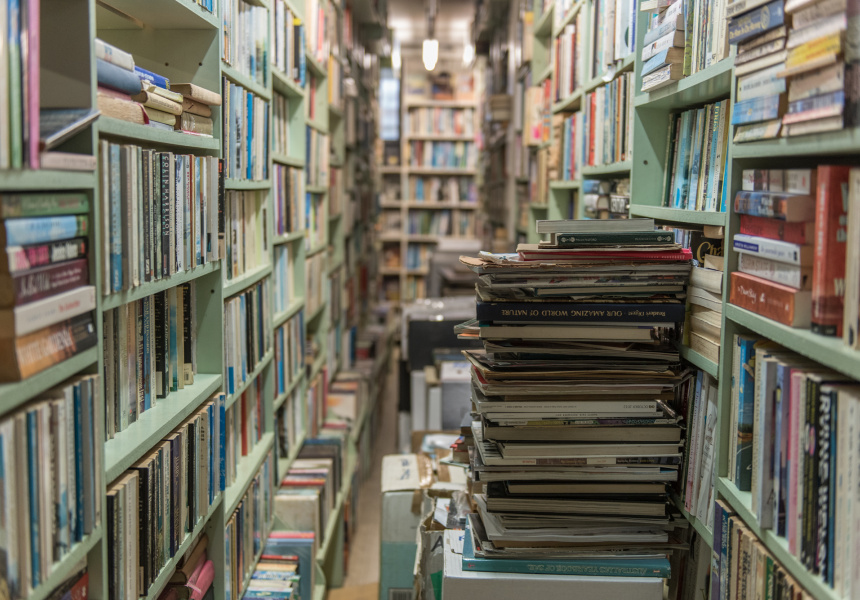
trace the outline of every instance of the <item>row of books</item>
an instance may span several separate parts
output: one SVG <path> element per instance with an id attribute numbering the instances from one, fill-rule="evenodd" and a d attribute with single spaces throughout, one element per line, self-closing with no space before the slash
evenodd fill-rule
<path id="1" fill-rule="evenodd" d="M 257 377 L 226 410 L 225 419 L 225 486 L 228 487 L 235 482 L 239 473 L 239 466 L 243 458 L 251 454 L 261 439 L 264 432 L 264 377 Z"/>
<path id="2" fill-rule="evenodd" d="M 104 364 L 105 431 L 108 440 L 137 421 L 147 411 L 155 407 L 159 400 L 168 398 L 169 394 L 194 384 L 194 376 L 197 372 L 197 353 L 196 286 L 187 282 L 103 313 L 103 326 L 105 341 L 103 346 Z"/>
<path id="3" fill-rule="evenodd" d="M 274 247 L 274 270 L 273 274 L 274 286 L 274 291 L 273 310 L 276 315 L 287 310 L 293 300 L 294 281 L 295 255 L 291 256 L 291 244 L 281 244 Z"/>
<path id="4" fill-rule="evenodd" d="M 477 150 L 475 144 L 470 142 L 413 141 L 408 146 L 408 165 L 413 167 L 436 168 L 465 168 L 470 169 L 475 167 L 477 160 Z"/>
<path id="5" fill-rule="evenodd" d="M 327 226 L 327 213 L 325 207 L 325 195 L 321 193 L 314 193 L 306 192 L 305 209 L 305 239 L 306 249 L 311 250 L 319 247 L 327 243 L 327 237 L 328 233 Z"/>
<path id="6" fill-rule="evenodd" d="M 592 33 L 591 63 L 590 78 L 596 78 L 611 70 L 615 64 L 632 55 L 635 51 L 636 23 L 638 16 L 638 7 L 636 2 L 632 0 L 603 0 L 592 4 L 590 26 Z"/>
<path id="7" fill-rule="evenodd" d="M 223 35 L 222 60 L 243 75 L 262 86 L 267 86 L 270 67 L 268 63 L 271 58 L 267 50 L 269 27 L 268 7 L 252 4 L 243 0 L 227 0 L 221 5 Z"/>
<path id="8" fill-rule="evenodd" d="M 409 181 L 409 199 L 418 202 L 463 203 L 477 204 L 477 187 L 473 178 L 469 177 L 432 177 L 410 176 Z"/>
<path id="9" fill-rule="evenodd" d="M 328 185 L 329 157 L 330 139 L 326 134 L 322 133 L 313 127 L 307 126 L 306 130 L 305 161 L 305 179 L 306 185 L 315 186 L 324 186 Z"/>
<path id="10" fill-rule="evenodd" d="M 225 569 L 224 596 L 226 600 L 238 600 L 242 591 L 250 581 L 258 558 L 263 548 L 263 542 L 269 534 L 269 520 L 272 513 L 275 480 L 277 476 L 274 455 L 271 450 L 252 480 L 234 512 L 226 518 L 224 537 L 224 545 L 226 560 Z"/>
<path id="11" fill-rule="evenodd" d="M 730 451 L 729 476 L 740 490 L 751 492 L 751 507 L 762 529 L 770 530 L 786 540 L 789 550 L 805 567 L 843 595 L 846 587 L 858 586 L 855 565 L 857 553 L 849 538 L 857 529 L 860 516 L 853 508 L 854 480 L 857 471 L 855 442 L 860 410 L 860 394 L 850 378 L 829 370 L 757 336 L 735 335 L 733 341 L 732 433 Z"/>
<path id="12" fill-rule="evenodd" d="M 553 61 L 554 101 L 564 100 L 582 87 L 586 80 L 585 67 L 585 23 L 586 15 L 584 11 L 580 10 L 577 15 L 574 22 L 567 25 L 553 41 Z"/>
<path id="13" fill-rule="evenodd" d="M 328 21 L 330 16 L 327 11 L 327 7 L 329 3 L 318 0 L 306 0 L 305 5 L 305 22 L 307 51 L 311 57 L 315 59 L 318 63 L 324 64 L 329 55 L 329 41 L 326 36 L 327 31 L 330 26 Z"/>
<path id="14" fill-rule="evenodd" d="M 274 235 L 284 235 L 300 230 L 304 225 L 306 209 L 305 207 L 306 197 L 304 190 L 304 172 L 300 169 L 283 165 L 274 164 Z"/>
<path id="15" fill-rule="evenodd" d="M 287 399 L 275 410 L 274 421 L 275 446 L 278 460 L 288 460 L 292 452 L 307 429 L 306 405 L 304 393 L 300 386 L 296 386 Z M 304 357 L 298 356 L 303 361 Z"/>
<path id="16" fill-rule="evenodd" d="M 346 189 L 346 174 L 343 168 L 331 166 L 329 176 L 329 189 L 328 196 L 329 216 L 333 217 L 344 214 L 349 207 L 348 199 Z M 351 222 L 347 217 L 346 222 Z M 348 217 L 352 215 L 344 215 Z"/>
<path id="17" fill-rule="evenodd" d="M 223 441 L 224 435 L 224 395 L 220 394 L 207 401 L 191 416 L 153 448 L 151 452 L 117 479 L 107 490 L 107 577 L 108 598 L 118 600 L 146 595 L 165 564 L 175 555 L 185 538 L 208 513 L 217 496 L 224 490 L 223 466 L 225 459 Z"/>
<path id="18" fill-rule="evenodd" d="M 263 357 L 272 347 L 271 309 L 269 305 L 271 294 L 271 281 L 268 277 L 225 301 L 224 312 L 224 338 L 225 392 L 229 395 L 234 393 L 249 377 Z"/>
<path id="19" fill-rule="evenodd" d="M 223 122 L 222 131 L 223 142 L 222 149 L 225 177 L 230 179 L 245 180 L 265 180 L 268 176 L 269 140 L 269 109 L 268 102 L 224 77 L 222 81 L 224 104 L 222 111 Z"/>
<path id="20" fill-rule="evenodd" d="M 65 558 L 72 548 L 99 526 L 101 520 L 102 460 L 103 445 L 97 426 L 99 377 L 94 374 L 71 379 L 42 394 L 20 409 L 4 416 L 0 423 L 0 505 L 4 534 L 0 541 L 1 578 L 6 596 L 16 600 L 28 597 L 51 573 L 54 566 Z"/>
<path id="21" fill-rule="evenodd" d="M 412 107 L 407 112 L 404 131 L 410 134 L 425 135 L 452 135 L 469 136 L 474 135 L 475 109 L 471 108 Z"/>
<path id="22" fill-rule="evenodd" d="M 575 129 L 575 133 L 582 132 L 579 147 L 583 149 L 581 153 L 584 166 L 595 166 L 624 161 L 630 158 L 631 152 L 633 101 L 634 92 L 632 72 L 625 72 L 604 86 L 599 87 L 583 97 L 582 126 Z"/>
<path id="23" fill-rule="evenodd" d="M 572 114 L 566 113 L 558 113 L 553 116 L 553 136 L 556 142 L 550 149 L 548 159 L 549 177 L 554 180 L 569 181 L 578 179 L 581 173 L 583 150 L 582 141 L 583 113 L 577 112 Z"/>
<path id="24" fill-rule="evenodd" d="M 114 144 L 102 139 L 99 146 L 101 177 L 103 181 L 100 202 L 103 243 L 104 247 L 102 267 L 103 293 L 107 295 L 136 287 L 220 259 L 224 253 L 223 232 L 224 228 L 220 195 L 222 174 L 220 161 L 214 157 L 158 152 L 132 145 Z"/>
<path id="25" fill-rule="evenodd" d="M 304 27 L 300 19 L 287 4 L 285 0 L 276 0 L 274 4 L 274 16 L 272 46 L 273 58 L 272 62 L 273 68 L 283 73 L 304 88 L 306 73 Z"/>
<path id="26" fill-rule="evenodd" d="M 684 504 L 685 509 L 708 527 L 712 528 L 715 493 L 716 462 L 715 447 L 717 435 L 718 382 L 704 371 L 697 371 L 694 377 L 687 380 L 678 392 L 681 399 L 680 410 L 686 409 L 685 418 L 688 427 L 679 490 L 679 498 Z"/>
<path id="27" fill-rule="evenodd" d="M 729 99 L 673 115 L 670 120 L 669 143 L 667 149 L 665 188 L 663 206 L 691 210 L 724 212 L 727 192 L 724 179 L 728 161 L 729 119 Z"/>
<path id="28" fill-rule="evenodd" d="M 129 53 L 97 38 L 95 44 L 98 88 L 97 101 L 98 107 L 102 115 L 134 123 L 143 124 L 170 131 L 177 130 L 198 135 L 213 136 L 213 126 L 211 106 L 221 105 L 221 96 L 192 83 L 173 84 L 165 77 L 136 65 L 134 57 Z"/>
<path id="29" fill-rule="evenodd" d="M 452 231 L 452 211 L 448 210 L 414 210 L 409 212 L 407 219 L 407 234 L 444 236 L 451 235 Z"/>
<path id="30" fill-rule="evenodd" d="M 293 600 L 300 599 L 299 591 L 301 578 L 300 564 L 301 562 L 298 556 L 291 554 L 273 554 L 268 552 L 270 542 L 266 545 L 267 550 L 257 564 L 243 598 L 270 598 L 274 600 Z"/>
<path id="31" fill-rule="evenodd" d="M 29 167 L 37 170 L 40 166 L 40 27 L 39 2 L 8 3 L 0 15 L 0 26 L 4 32 L 4 44 L 7 49 L 3 71 L 0 75 L 0 123 L 2 130 L 0 137 L 0 169 Z"/>
<path id="32" fill-rule="evenodd" d="M 266 542 L 264 551 L 265 561 L 261 560 L 261 564 L 266 568 L 274 560 L 281 564 L 291 565 L 297 562 L 299 567 L 295 570 L 291 567 L 278 569 L 280 574 L 286 570 L 290 575 L 291 583 L 289 587 L 292 591 L 288 597 L 278 596 L 280 592 L 266 589 L 265 596 L 283 600 L 291 600 L 312 597 L 314 588 L 316 584 L 315 571 L 315 559 L 317 552 L 318 538 L 311 532 L 283 531 L 273 531 Z M 279 583 L 279 590 L 284 589 Z M 296 575 L 298 579 L 297 586 L 295 580 Z"/>
<path id="33" fill-rule="evenodd" d="M 626 218 L 629 209 L 630 191 L 630 178 L 610 179 L 603 180 L 587 179 L 583 180 L 582 189 L 582 197 L 584 214 L 587 218 L 598 219 L 611 219 Z"/>
<path id="34" fill-rule="evenodd" d="M 325 301 L 324 288 L 325 281 L 324 256 L 324 252 L 317 252 L 306 259 L 305 272 L 306 276 L 305 289 L 305 309 L 309 315 L 315 314 Z"/>
<path id="35" fill-rule="evenodd" d="M 289 97 L 275 92 L 273 96 L 272 123 L 272 150 L 273 154 L 285 156 L 290 154 L 290 147 L 291 110 Z M 293 113 L 296 107 L 295 103 L 292 108 Z"/>
<path id="36" fill-rule="evenodd" d="M 743 259 L 746 271 L 755 269 L 756 275 L 738 271 L 733 273 L 730 302 L 792 327 L 811 327 L 813 332 L 828 336 L 842 337 L 849 347 L 857 347 L 857 335 L 860 288 L 859 260 L 856 252 L 848 252 L 847 240 L 859 229 L 855 226 L 848 232 L 848 224 L 860 218 L 860 171 L 846 166 L 819 165 L 816 170 L 788 170 L 783 172 L 783 192 L 741 190 L 735 195 L 734 210 L 743 216 L 743 230 L 733 238 L 734 251 L 768 261 Z M 813 232 L 809 230 L 811 220 L 814 224 Z M 786 241 L 786 236 L 793 240 L 800 243 Z M 746 217 L 761 217 L 765 219 L 750 219 Z M 773 179 L 780 180 L 776 171 Z"/>
<path id="37" fill-rule="evenodd" d="M 303 373 L 304 365 L 304 314 L 303 310 L 292 317 L 281 326 L 277 328 L 274 334 L 275 340 L 274 350 L 275 372 L 275 395 L 278 396 L 284 393 Z"/>
<path id="38" fill-rule="evenodd" d="M 410 244 L 407 246 L 406 261 L 406 266 L 407 270 L 415 270 L 428 269 L 430 258 L 432 254 L 431 247 L 426 244 Z M 399 263 L 395 266 L 399 267 Z"/>
<path id="39" fill-rule="evenodd" d="M 227 190 L 225 194 L 223 206 L 225 223 L 229 233 L 227 237 L 225 258 L 229 268 L 224 269 L 225 279 L 229 281 L 268 263 L 269 240 L 268 235 L 268 211 L 265 200 L 265 193 L 256 191 L 247 191 Z"/>

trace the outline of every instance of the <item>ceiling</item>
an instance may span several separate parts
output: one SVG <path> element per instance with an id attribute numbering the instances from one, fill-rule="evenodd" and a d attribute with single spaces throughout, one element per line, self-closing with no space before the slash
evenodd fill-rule
<path id="1" fill-rule="evenodd" d="M 428 0 L 388 0 L 388 26 L 392 33 L 392 39 L 400 41 L 401 51 L 420 47 L 428 32 L 428 25 L 425 11 Z M 463 45 L 470 36 L 471 28 L 475 13 L 474 0 L 436 0 L 438 8 L 435 26 L 435 34 L 440 43 L 440 50 L 450 49 L 462 51 Z"/>

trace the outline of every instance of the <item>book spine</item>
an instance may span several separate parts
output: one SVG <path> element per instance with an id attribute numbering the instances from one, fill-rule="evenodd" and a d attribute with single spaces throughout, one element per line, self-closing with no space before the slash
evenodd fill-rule
<path id="1" fill-rule="evenodd" d="M 809 222 L 791 223 L 774 219 L 749 215 L 740 215 L 740 233 L 744 235 L 783 241 L 800 246 L 812 244 L 814 237 L 814 224 Z"/>
<path id="2" fill-rule="evenodd" d="M 98 85 L 133 96 L 141 92 L 141 85 L 139 77 L 133 72 L 127 70 L 101 59 L 96 59 Z"/>
<path id="3" fill-rule="evenodd" d="M 734 125 L 739 125 L 779 118 L 783 97 L 780 93 L 775 95 L 757 97 L 735 103 L 732 110 L 731 123 Z"/>
<path id="4" fill-rule="evenodd" d="M 738 258 L 738 270 L 751 275 L 777 283 L 798 289 L 808 289 L 811 281 L 811 269 L 763 258 L 751 254 L 741 253 Z"/>
<path id="5" fill-rule="evenodd" d="M 94 42 L 95 57 L 105 61 L 129 71 L 134 71 L 134 60 L 131 54 L 119 49 L 114 46 L 96 38 Z"/>
<path id="6" fill-rule="evenodd" d="M 610 235 L 598 234 L 578 234 L 560 233 L 556 235 L 556 247 L 561 248 L 573 248 L 582 246 L 599 245 L 650 244 L 665 244 L 674 243 L 673 234 L 657 231 L 653 232 L 633 233 L 615 233 Z"/>
<path id="7" fill-rule="evenodd" d="M 72 214 L 86 214 L 89 209 L 89 203 L 87 195 L 80 193 L 56 194 L 11 194 L 0 197 L 0 217 L 5 219 L 12 218 L 58 216 Z"/>
<path id="8" fill-rule="evenodd" d="M 809 256 L 804 251 L 806 247 L 777 240 L 747 236 L 742 234 L 736 234 L 733 239 L 733 248 L 736 252 L 749 254 L 755 256 L 793 265 L 804 265 Z"/>
<path id="9" fill-rule="evenodd" d="M 782 193 L 773 194 L 766 192 L 741 191 L 736 194 L 734 205 L 736 213 L 744 214 L 755 216 L 787 220 L 790 201 L 798 205 L 805 205 L 808 200 L 811 205 L 811 199 L 797 196 L 788 196 Z"/>
<path id="10" fill-rule="evenodd" d="M 809 322 L 807 292 L 802 292 L 743 273 L 735 272 L 731 274 L 731 284 L 730 299 L 731 303 L 786 325 L 796 327 L 807 327 Z"/>
<path id="11" fill-rule="evenodd" d="M 845 283 L 845 265 L 847 232 L 846 227 L 847 219 L 849 167 L 829 166 L 819 166 L 817 178 L 818 184 L 816 207 L 814 256 L 812 287 L 812 331 L 824 335 L 842 337 Z"/>
<path id="12" fill-rule="evenodd" d="M 165 77 L 152 72 L 139 66 L 135 65 L 134 70 L 134 75 L 140 80 L 151 82 L 154 86 L 170 90 L 170 81 Z"/>
<path id="13" fill-rule="evenodd" d="M 74 239 L 27 246 L 10 246 L 5 249 L 7 257 L 7 273 L 14 275 L 29 270 L 86 257 L 87 242 L 86 238 L 76 238 Z M 0 265 L 1 273 L 4 265 Z"/>
<path id="14" fill-rule="evenodd" d="M 95 288 L 91 286 L 84 286 L 47 298 L 25 305 L 3 311 L 6 319 L 14 320 L 14 330 L 16 336 L 24 335 L 95 309 Z"/>
<path id="15" fill-rule="evenodd" d="M 77 237 L 85 237 L 88 233 L 89 218 L 85 215 L 69 215 L 63 216 L 24 218 L 4 221 L 6 246 L 17 246 L 47 243 Z"/>
<path id="16" fill-rule="evenodd" d="M 684 320 L 685 307 L 680 304 L 675 305 L 665 304 L 656 305 L 642 304 L 595 304 L 573 305 L 565 303 L 491 303 L 478 301 L 477 306 L 477 319 L 483 321 L 526 321 L 545 322 L 608 321 L 657 322 L 678 323 Z"/>
<path id="17" fill-rule="evenodd" d="M 738 17 L 732 17 L 728 25 L 728 38 L 729 44 L 737 44 L 783 24 L 784 18 L 783 0 L 778 0 L 755 9 Z"/>
<path id="18" fill-rule="evenodd" d="M 12 277 L 0 275 L 0 308 L 8 308 L 12 306 L 18 306 L 55 295 L 88 284 L 88 275 L 87 260 L 81 259 L 60 264 L 43 267 L 19 273 Z"/>

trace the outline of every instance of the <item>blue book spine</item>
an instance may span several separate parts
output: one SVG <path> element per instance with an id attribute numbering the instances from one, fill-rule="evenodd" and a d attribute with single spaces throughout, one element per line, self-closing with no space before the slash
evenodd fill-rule
<path id="1" fill-rule="evenodd" d="M 737 44 L 753 37 L 782 25 L 785 19 L 783 0 L 777 0 L 737 17 L 731 18 L 728 27 L 729 44 Z"/>
<path id="2" fill-rule="evenodd" d="M 740 491 L 751 491 L 752 462 L 752 436 L 753 432 L 755 383 L 754 378 L 754 365 L 755 355 L 753 347 L 755 339 L 740 337 L 738 341 L 740 352 L 740 369 L 738 395 L 738 414 L 737 449 L 735 483 Z"/>
<path id="3" fill-rule="evenodd" d="M 790 102 L 788 105 L 787 113 L 790 114 L 825 108 L 835 105 L 840 106 L 844 106 L 845 96 L 844 90 L 839 90 L 834 92 Z"/>
<path id="4" fill-rule="evenodd" d="M 250 180 L 253 179 L 254 167 L 253 140 L 254 96 L 250 92 L 246 94 L 247 112 L 246 132 L 247 164 L 246 179 Z"/>
<path id="5" fill-rule="evenodd" d="M 830 454 L 829 467 L 830 471 L 829 486 L 829 503 L 827 523 L 827 540 L 826 561 L 827 565 L 825 580 L 832 588 L 834 584 L 834 561 L 836 531 L 836 496 L 838 489 L 838 479 L 841 475 L 837 470 L 838 453 L 837 449 L 838 407 L 837 394 L 832 392 L 830 406 L 830 434 L 829 438 L 830 448 Z"/>
<path id="6" fill-rule="evenodd" d="M 737 125 L 758 122 L 778 118 L 782 94 L 774 94 L 776 95 L 764 96 L 750 99 L 735 103 L 732 113 L 732 124 Z"/>
<path id="7" fill-rule="evenodd" d="M 40 531 L 39 524 L 40 516 L 39 511 L 40 507 L 39 494 L 39 438 L 37 429 L 38 409 L 32 409 L 26 415 L 28 462 L 28 489 L 30 508 L 30 521 L 31 573 L 31 583 L 34 588 L 41 583 L 40 570 Z"/>
<path id="8" fill-rule="evenodd" d="M 668 54 L 671 48 L 666 48 L 648 59 L 642 66 L 641 75 L 644 76 L 667 64 Z"/>
<path id="9" fill-rule="evenodd" d="M 13 246 L 38 244 L 68 239 L 87 235 L 88 227 L 88 219 L 86 215 L 62 215 L 60 216 L 5 219 L 6 246 Z"/>
<path id="10" fill-rule="evenodd" d="M 215 408 L 214 404 L 210 404 L 207 408 L 207 414 L 209 422 L 209 430 L 211 433 L 208 440 L 209 444 L 208 452 L 209 456 L 209 463 L 208 500 L 210 506 L 214 500 L 215 492 L 215 481 L 216 473 L 215 469 L 216 461 L 215 447 L 216 443 L 215 426 Z"/>
<path id="11" fill-rule="evenodd" d="M 226 488 L 226 399 L 225 394 L 219 394 L 218 399 L 218 406 L 220 415 L 219 426 L 219 491 L 223 492 Z"/>
<path id="12" fill-rule="evenodd" d="M 76 541 L 80 541 L 83 537 L 84 525 L 84 477 L 83 473 L 84 461 L 84 457 L 83 446 L 84 442 L 82 433 L 83 429 L 83 412 L 81 402 L 81 397 L 76 385 L 73 394 L 74 417 L 75 433 L 75 442 L 74 446 L 75 452 L 76 508 L 75 521 Z"/>
<path id="13" fill-rule="evenodd" d="M 680 147 L 678 150 L 678 159 L 676 167 L 675 182 L 673 193 L 673 208 L 683 208 L 683 203 L 686 197 L 688 164 L 689 164 L 689 154 L 693 115 L 693 111 L 687 111 L 682 114 L 681 123 Z"/>
<path id="14" fill-rule="evenodd" d="M 141 90 L 141 85 L 140 78 L 134 73 L 97 57 L 97 80 L 99 85 L 131 95 L 138 94 Z"/>
<path id="15" fill-rule="evenodd" d="M 720 533 L 720 543 L 719 548 L 720 558 L 719 581 L 719 596 L 712 596 L 712 600 L 728 600 L 729 596 L 729 549 L 731 544 L 730 533 L 730 518 L 733 514 L 727 511 L 720 509 L 720 521 L 715 520 L 715 529 L 719 527 Z"/>
<path id="16" fill-rule="evenodd" d="M 715 502 L 714 511 L 713 534 L 713 543 L 710 580 L 711 586 L 710 595 L 710 599 L 715 600 L 720 600 L 720 595 L 721 584 L 720 580 L 722 536 L 723 532 L 722 526 L 723 516 L 723 510 L 720 502 Z"/>
<path id="17" fill-rule="evenodd" d="M 135 65 L 135 70 L 134 72 L 141 81 L 147 81 L 158 87 L 170 90 L 170 83 L 168 78 L 150 71 L 139 66 Z"/>

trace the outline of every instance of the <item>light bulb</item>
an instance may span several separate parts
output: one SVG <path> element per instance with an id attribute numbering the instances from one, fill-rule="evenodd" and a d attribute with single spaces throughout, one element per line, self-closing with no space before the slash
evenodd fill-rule
<path id="1" fill-rule="evenodd" d="M 426 70 L 429 71 L 434 71 L 438 58 L 439 43 L 437 39 L 425 39 L 423 43 L 422 59 Z"/>
<path id="2" fill-rule="evenodd" d="M 466 66 L 470 66 L 475 57 L 475 50 L 474 46 L 470 43 L 466 42 L 464 46 L 463 57 L 463 64 Z"/>

